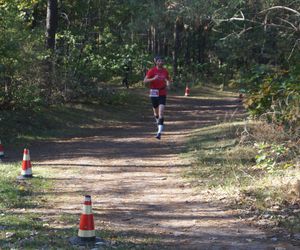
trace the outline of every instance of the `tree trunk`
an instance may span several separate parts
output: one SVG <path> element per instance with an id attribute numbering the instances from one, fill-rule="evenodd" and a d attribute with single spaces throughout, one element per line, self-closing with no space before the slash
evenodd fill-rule
<path id="1" fill-rule="evenodd" d="M 147 48 L 149 55 L 152 51 L 152 35 L 151 28 L 149 28 L 148 31 L 148 46 L 147 47 L 149 48 Z"/>
<path id="2" fill-rule="evenodd" d="M 57 0 L 47 0 L 47 8 L 46 27 L 46 48 L 49 49 L 54 50 L 55 46 L 55 37 L 58 24 L 58 5 Z"/>
<path id="3" fill-rule="evenodd" d="M 188 65 L 190 64 L 190 53 L 191 55 L 190 50 L 191 45 L 190 32 L 188 27 L 187 29 L 185 29 L 186 36 L 186 40 L 185 47 L 186 45 L 185 52 L 185 64 Z"/>
<path id="4" fill-rule="evenodd" d="M 152 40 L 151 38 L 152 44 L 152 54 L 156 54 L 156 50 L 157 52 L 156 47 L 157 49 L 156 44 L 156 30 L 154 26 L 151 26 L 151 30 Z"/>
<path id="5" fill-rule="evenodd" d="M 163 41 L 161 37 L 162 36 L 159 36 L 158 43 L 158 55 L 159 55 L 163 56 L 164 52 L 163 45 Z"/>
<path id="6" fill-rule="evenodd" d="M 198 63 L 202 63 L 201 64 L 205 62 L 205 53 L 206 39 L 205 35 L 203 31 L 203 26 L 200 26 L 198 30 L 198 57 L 197 59 Z"/>
<path id="7" fill-rule="evenodd" d="M 163 45 L 164 51 L 164 56 L 168 56 L 169 55 L 168 40 L 165 34 L 164 37 Z"/>
<path id="8" fill-rule="evenodd" d="M 174 29 L 174 41 L 173 58 L 173 77 L 175 82 L 176 80 L 176 79 L 178 75 L 178 58 L 180 46 L 180 31 L 182 23 L 181 24 L 181 20 L 178 16 L 175 22 Z"/>
<path id="9" fill-rule="evenodd" d="M 45 78 L 44 94 L 45 102 L 50 105 L 55 79 L 55 66 L 54 57 L 55 41 L 55 37 L 58 24 L 58 5 L 57 0 L 47 0 L 47 6 L 46 27 L 46 49 L 48 49 L 52 51 L 52 56 L 46 59 L 45 64 L 45 71 L 44 80 Z"/>

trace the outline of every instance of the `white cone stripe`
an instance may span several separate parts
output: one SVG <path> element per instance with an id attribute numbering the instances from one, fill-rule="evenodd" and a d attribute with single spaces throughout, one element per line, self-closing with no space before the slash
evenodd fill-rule
<path id="1" fill-rule="evenodd" d="M 21 175 L 32 175 L 32 171 L 31 168 L 28 168 L 25 170 L 22 169 L 21 171 Z"/>
<path id="2" fill-rule="evenodd" d="M 79 228 L 78 235 L 80 237 L 95 237 L 95 230 L 80 230 Z"/>
<path id="3" fill-rule="evenodd" d="M 87 205 L 84 205 L 83 208 L 83 214 L 88 214 L 86 215 L 92 214 L 92 207 Z"/>
<path id="4" fill-rule="evenodd" d="M 30 158 L 29 154 L 24 154 L 23 157 L 24 162 L 25 161 L 29 161 L 30 159 Z"/>

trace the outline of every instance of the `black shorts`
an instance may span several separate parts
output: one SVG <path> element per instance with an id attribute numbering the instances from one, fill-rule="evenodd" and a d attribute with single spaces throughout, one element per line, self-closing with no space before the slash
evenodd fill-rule
<path id="1" fill-rule="evenodd" d="M 151 99 L 152 104 L 153 108 L 156 108 L 160 105 L 166 105 L 166 96 L 160 96 L 158 97 L 150 97 Z"/>

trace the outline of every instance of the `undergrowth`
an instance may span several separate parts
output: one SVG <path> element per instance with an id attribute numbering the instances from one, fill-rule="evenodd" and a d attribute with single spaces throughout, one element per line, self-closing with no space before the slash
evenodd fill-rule
<path id="1" fill-rule="evenodd" d="M 117 93 L 107 98 L 105 102 L 101 103 L 101 98 L 99 95 L 99 102 L 69 103 L 62 105 L 53 105 L 49 107 L 41 107 L 35 110 L 3 110 L 0 114 L 0 139 L 3 145 L 14 145 L 14 147 L 19 145 L 28 146 L 33 142 L 39 140 L 45 140 L 54 139 L 76 135 L 81 135 L 92 134 L 93 130 L 105 125 L 116 124 L 120 124 L 130 120 L 130 118 L 134 119 L 138 116 L 142 117 L 144 110 L 140 107 L 147 107 L 145 98 L 130 90 L 121 90 Z"/>
<path id="2" fill-rule="evenodd" d="M 300 206 L 300 184 L 299 145 L 297 139 L 284 132 L 282 128 L 272 124 L 259 121 L 246 121 L 242 122 L 229 122 L 197 130 L 192 136 L 188 144 L 186 156 L 194 159 L 192 166 L 185 174 L 188 179 L 203 192 L 207 191 L 212 192 L 212 200 L 215 199 L 226 201 L 237 208 L 241 208 L 249 211 L 255 215 L 257 220 L 262 216 L 269 219 L 269 225 L 283 227 L 294 233 L 300 232 L 299 222 L 300 218 L 299 212 Z"/>
<path id="3" fill-rule="evenodd" d="M 36 235 L 38 231 L 43 231 L 43 224 L 39 214 L 34 210 L 42 207 L 46 200 L 44 193 L 52 187 L 52 182 L 42 177 L 44 170 L 37 171 L 36 176 L 33 178 L 22 180 L 18 178 L 20 176 L 21 164 L 6 164 L 2 163 L 0 166 L 1 175 L 0 176 L 0 249 L 11 249 L 17 246 L 20 247 L 26 247 L 26 241 Z"/>

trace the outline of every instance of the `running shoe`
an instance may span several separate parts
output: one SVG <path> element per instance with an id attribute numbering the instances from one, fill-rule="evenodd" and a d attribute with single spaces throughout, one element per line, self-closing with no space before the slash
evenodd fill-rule
<path id="1" fill-rule="evenodd" d="M 157 135 L 155 136 L 159 141 L 161 138 L 161 133 L 157 133 Z"/>

